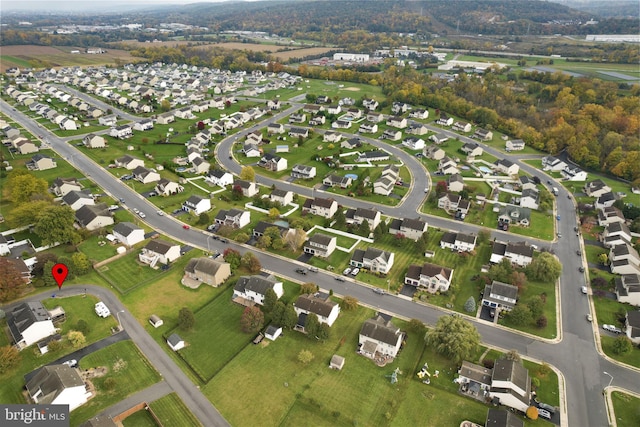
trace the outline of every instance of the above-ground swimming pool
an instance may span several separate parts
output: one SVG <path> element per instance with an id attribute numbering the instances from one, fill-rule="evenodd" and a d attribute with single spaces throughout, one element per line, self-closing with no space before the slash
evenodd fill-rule
<path id="1" fill-rule="evenodd" d="M 353 180 L 357 180 L 358 179 L 358 175 L 356 174 L 346 174 L 345 177 L 350 178 Z"/>
<path id="2" fill-rule="evenodd" d="M 479 166 L 478 168 L 481 172 L 486 173 L 491 173 L 492 171 L 491 169 L 486 166 Z"/>

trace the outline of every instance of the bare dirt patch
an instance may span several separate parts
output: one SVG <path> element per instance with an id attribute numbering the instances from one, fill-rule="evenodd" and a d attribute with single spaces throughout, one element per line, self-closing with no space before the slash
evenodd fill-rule
<path id="1" fill-rule="evenodd" d="M 351 91 L 359 91 L 362 89 L 355 87 L 345 87 L 347 88 L 343 88 L 340 90 Z"/>

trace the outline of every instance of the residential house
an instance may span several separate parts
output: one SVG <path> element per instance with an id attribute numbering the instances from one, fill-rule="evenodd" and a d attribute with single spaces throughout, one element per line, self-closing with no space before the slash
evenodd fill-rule
<path id="1" fill-rule="evenodd" d="M 507 410 L 493 409 L 493 408 L 488 410 L 486 420 L 484 426 L 487 427 L 524 427 L 524 421 L 517 417 L 514 413 Z"/>
<path id="2" fill-rule="evenodd" d="M 466 361 L 462 361 L 461 367 L 458 371 L 458 378 L 454 379 L 454 382 L 460 384 L 460 391 L 476 398 L 488 398 L 491 382 L 492 369 Z"/>
<path id="3" fill-rule="evenodd" d="M 51 316 L 45 307 L 39 302 L 26 302 L 18 305 L 12 310 L 7 313 L 7 325 L 11 334 L 14 343 L 20 350 L 56 333 L 56 330 L 53 324 Z"/>
<path id="4" fill-rule="evenodd" d="M 460 210 L 460 206 L 461 202 L 467 202 L 462 204 L 466 209 L 464 210 L 468 211 L 469 206 L 467 201 L 462 199 L 460 195 L 452 193 L 444 193 L 438 200 L 438 208 L 443 209 L 448 212 L 455 212 Z M 464 212 L 465 214 L 468 212 Z"/>
<path id="5" fill-rule="evenodd" d="M 298 124 L 306 122 L 307 118 L 306 119 L 306 114 L 296 113 L 294 113 L 289 116 L 289 118 L 288 122 L 291 124 Z"/>
<path id="6" fill-rule="evenodd" d="M 316 314 L 320 323 L 332 326 L 339 314 L 340 310 L 339 304 L 329 300 L 326 294 L 326 298 L 321 294 L 303 294 L 298 297 L 294 304 L 294 308 L 299 317 L 298 318 L 298 326 L 304 328 L 307 315 L 311 313 Z"/>
<path id="7" fill-rule="evenodd" d="M 262 151 L 258 146 L 257 144 L 253 143 L 245 143 L 243 146 L 242 152 L 244 153 L 246 157 L 261 157 L 262 155 Z"/>
<path id="8" fill-rule="evenodd" d="M 596 179 L 585 184 L 584 189 L 585 193 L 590 197 L 599 197 L 604 194 L 612 191 L 611 187 L 609 186 L 600 179 Z"/>
<path id="9" fill-rule="evenodd" d="M 13 144 L 20 154 L 24 155 L 29 154 L 35 153 L 39 151 L 39 147 L 33 142 L 25 138 L 21 138 L 18 140 L 14 140 Z"/>
<path id="10" fill-rule="evenodd" d="M 407 238 L 416 241 L 421 238 L 428 229 L 428 223 L 418 218 L 414 219 L 405 218 L 403 219 L 393 219 L 389 226 L 389 233 L 393 235 L 400 234 L 404 235 Z"/>
<path id="11" fill-rule="evenodd" d="M 527 228 L 530 224 L 531 216 L 531 209 L 522 207 L 507 205 L 499 209 L 498 218 L 498 222 L 513 225 L 519 225 Z"/>
<path id="12" fill-rule="evenodd" d="M 348 209 L 345 215 L 348 222 L 354 223 L 360 225 L 367 220 L 370 230 L 374 230 L 380 223 L 381 217 L 380 211 L 374 209 L 364 208 Z"/>
<path id="13" fill-rule="evenodd" d="M 509 243 L 494 242 L 492 246 L 492 253 L 489 261 L 493 264 L 500 263 L 506 256 L 512 263 L 522 267 L 529 265 L 533 260 L 533 256 L 534 248 L 525 242 Z"/>
<path id="14" fill-rule="evenodd" d="M 507 152 L 514 151 L 519 151 L 524 150 L 525 146 L 525 142 L 521 139 L 517 139 L 515 140 L 507 140 L 505 144 L 505 148 Z"/>
<path id="15" fill-rule="evenodd" d="M 268 170 L 277 172 L 282 171 L 287 169 L 288 165 L 287 159 L 283 157 L 269 153 L 266 153 L 261 159 L 258 164 L 259 166 L 263 167 Z"/>
<path id="16" fill-rule="evenodd" d="M 220 286 L 231 274 L 230 264 L 223 261 L 219 261 L 205 257 L 200 257 L 196 258 L 191 258 L 185 268 L 185 273 L 181 281 L 183 285 L 196 288 L 202 283 L 215 287 Z"/>
<path id="17" fill-rule="evenodd" d="M 267 101 L 266 105 L 269 110 L 279 110 L 281 107 L 281 101 L 278 99 L 273 99 Z"/>
<path id="18" fill-rule="evenodd" d="M 154 128 L 154 124 L 152 119 L 142 119 L 134 124 L 133 126 L 133 130 L 144 131 L 150 130 Z"/>
<path id="19" fill-rule="evenodd" d="M 626 303 L 637 306 L 640 306 L 640 274 L 626 274 L 615 278 L 616 297 L 619 302 Z"/>
<path id="20" fill-rule="evenodd" d="M 522 190 L 535 189 L 533 190 L 537 189 L 537 185 L 535 181 L 531 178 L 525 175 L 521 175 L 518 180 Z"/>
<path id="21" fill-rule="evenodd" d="M 371 123 L 375 124 L 379 123 L 383 121 L 385 116 L 381 113 L 380 112 L 368 111 L 366 115 L 366 120 Z"/>
<path id="22" fill-rule="evenodd" d="M 425 146 L 425 142 L 423 139 L 415 137 L 407 137 L 402 141 L 402 145 L 403 145 L 411 150 L 423 150 Z"/>
<path id="23" fill-rule="evenodd" d="M 482 305 L 490 308 L 496 310 L 496 314 L 500 311 L 510 311 L 515 307 L 518 297 L 518 290 L 517 286 L 493 280 L 491 284 L 486 284 L 483 292 Z"/>
<path id="24" fill-rule="evenodd" d="M 133 133 L 132 132 L 132 127 L 129 125 L 119 125 L 121 126 L 113 127 L 111 128 L 109 134 L 112 137 L 120 139 L 125 139 L 131 137 Z"/>
<path id="25" fill-rule="evenodd" d="M 82 141 L 85 146 L 89 148 L 105 148 L 106 146 L 106 142 L 105 138 L 99 135 L 96 135 L 91 133 L 85 136 Z"/>
<path id="26" fill-rule="evenodd" d="M 447 141 L 450 138 L 445 134 L 441 133 L 437 133 L 430 136 L 429 135 L 429 140 L 439 145 Z"/>
<path id="27" fill-rule="evenodd" d="M 91 395 L 78 370 L 64 364 L 58 365 L 50 365 L 42 367 L 37 373 L 26 382 L 26 388 L 31 401 L 39 405 L 68 405 L 68 410 L 71 411 L 86 403 Z"/>
<path id="28" fill-rule="evenodd" d="M 499 404 L 504 405 L 524 413 L 526 412 L 531 403 L 531 382 L 528 371 L 519 361 L 500 358 L 495 361 L 493 369 L 490 393 L 491 397 L 499 402 Z"/>
<path id="29" fill-rule="evenodd" d="M 401 139 L 402 137 L 402 132 L 398 130 L 389 129 L 385 129 L 380 137 L 382 139 L 387 139 L 393 141 L 397 141 Z"/>
<path id="30" fill-rule="evenodd" d="M 335 174 L 328 174 L 323 180 L 323 185 L 330 187 L 339 187 L 344 189 L 349 187 L 352 185 L 353 179 L 347 176 L 343 177 Z"/>
<path id="31" fill-rule="evenodd" d="M 143 166 L 137 166 L 132 172 L 133 178 L 138 181 L 144 184 L 148 184 L 154 182 L 160 181 L 161 178 L 159 173 L 154 170 L 147 168 Z"/>
<path id="32" fill-rule="evenodd" d="M 594 205 L 597 210 L 602 209 L 613 206 L 616 200 L 614 193 L 610 191 L 610 192 L 605 193 L 600 195 L 596 200 Z"/>
<path id="33" fill-rule="evenodd" d="M 252 233 L 253 237 L 257 239 L 265 235 L 267 229 L 274 227 L 278 230 L 281 237 L 283 237 L 290 232 L 290 228 L 288 227 L 263 221 L 259 221 L 254 228 Z"/>
<path id="34" fill-rule="evenodd" d="M 40 154 L 36 154 L 25 164 L 28 169 L 34 171 L 41 171 L 51 169 L 57 167 L 55 160 L 51 157 Z"/>
<path id="35" fill-rule="evenodd" d="M 234 209 L 227 210 L 221 209 L 216 216 L 214 220 L 216 224 L 218 224 L 232 227 L 233 228 L 242 228 L 250 223 L 250 212 L 248 211 L 232 208 Z"/>
<path id="36" fill-rule="evenodd" d="M 294 194 L 292 191 L 277 189 L 279 188 L 275 188 L 271 193 L 269 197 L 271 202 L 278 203 L 282 206 L 286 206 L 292 203 Z"/>
<path id="37" fill-rule="evenodd" d="M 341 142 L 341 148 L 349 149 L 349 150 L 357 148 L 362 146 L 362 141 L 358 138 L 350 138 L 346 140 Z"/>
<path id="38" fill-rule="evenodd" d="M 257 130 L 254 130 L 246 135 L 246 137 L 245 141 L 248 143 L 256 144 L 260 144 L 262 142 L 263 138 L 261 131 Z"/>
<path id="39" fill-rule="evenodd" d="M 350 120 L 358 120 L 362 118 L 363 114 L 361 110 L 357 108 L 353 107 L 346 109 L 346 115 L 352 119 Z"/>
<path id="40" fill-rule="evenodd" d="M 373 111 L 377 109 L 379 105 L 378 101 L 374 99 L 366 98 L 368 99 L 363 99 L 362 103 L 363 107 L 370 111 Z"/>
<path id="41" fill-rule="evenodd" d="M 519 170 L 519 166 L 511 161 L 507 159 L 499 159 L 494 162 L 494 168 L 498 171 L 504 174 L 509 175 L 514 175 L 518 174 Z"/>
<path id="42" fill-rule="evenodd" d="M 241 188 L 244 197 L 248 197 L 250 198 L 258 194 L 259 190 L 256 183 L 243 180 L 235 179 L 232 186 L 234 188 L 237 186 Z"/>
<path id="43" fill-rule="evenodd" d="M 290 128 L 288 134 L 290 137 L 297 138 L 308 138 L 309 134 L 309 130 L 306 128 L 291 127 L 293 128 Z"/>
<path id="44" fill-rule="evenodd" d="M 493 139 L 493 135 L 492 131 L 489 131 L 481 128 L 477 128 L 473 136 L 473 137 L 478 139 L 482 141 L 490 141 Z"/>
<path id="45" fill-rule="evenodd" d="M 305 254 L 326 258 L 330 256 L 336 248 L 337 242 L 337 238 L 334 236 L 330 236 L 320 233 L 316 233 L 312 236 L 304 243 L 303 250 Z"/>
<path id="46" fill-rule="evenodd" d="M 539 206 L 539 191 L 536 189 L 524 189 L 519 199 L 520 201 L 520 207 L 522 207 L 537 210 Z"/>
<path id="47" fill-rule="evenodd" d="M 184 187 L 175 182 L 171 181 L 165 178 L 161 178 L 157 183 L 154 189 L 156 193 L 163 196 L 167 196 L 179 193 L 184 191 Z"/>
<path id="48" fill-rule="evenodd" d="M 392 193 L 395 186 L 398 178 L 390 175 L 382 176 L 375 181 L 373 185 L 373 193 L 388 196 Z"/>
<path id="49" fill-rule="evenodd" d="M 364 122 L 359 126 L 358 131 L 358 132 L 363 133 L 377 133 L 378 131 L 378 125 L 374 123 L 370 123 Z"/>
<path id="50" fill-rule="evenodd" d="M 179 350 L 185 347 L 185 343 L 183 339 L 176 333 L 172 333 L 167 339 L 167 343 L 168 345 L 174 352 Z"/>
<path id="51" fill-rule="evenodd" d="M 444 158 L 446 154 L 444 150 L 435 145 L 429 145 L 424 148 L 423 154 L 426 158 L 434 160 L 440 160 Z"/>
<path id="52" fill-rule="evenodd" d="M 280 123 L 269 123 L 267 127 L 267 133 L 270 135 L 277 134 L 279 135 L 284 134 L 285 130 L 284 126 Z"/>
<path id="53" fill-rule="evenodd" d="M 622 212 L 617 208 L 612 206 L 610 207 L 605 207 L 598 210 L 598 225 L 603 227 L 614 222 L 624 222 L 625 218 Z"/>
<path id="54" fill-rule="evenodd" d="M 166 112 L 168 113 L 164 113 L 157 116 L 156 121 L 159 124 L 169 124 L 174 122 L 175 121 L 175 117 L 173 113 L 171 112 Z"/>
<path id="55" fill-rule="evenodd" d="M 256 304 L 263 305 L 265 299 L 266 293 L 269 289 L 273 290 L 278 298 L 282 297 L 284 293 L 283 288 L 283 283 L 270 274 L 271 275 L 265 276 L 261 275 L 243 276 L 239 278 L 234 287 L 233 297 L 232 298 L 234 301 L 239 298 Z"/>
<path id="56" fill-rule="evenodd" d="M 358 352 L 367 357 L 374 359 L 380 355 L 386 356 L 394 358 L 396 357 L 400 349 L 405 336 L 403 332 L 389 320 L 378 314 L 375 318 L 367 319 L 363 324 L 359 334 L 358 345 Z"/>
<path id="57" fill-rule="evenodd" d="M 355 249 L 350 261 L 350 266 L 359 268 L 363 268 L 375 273 L 383 274 L 387 275 L 393 266 L 395 257 L 394 253 L 370 247 L 365 250 Z"/>
<path id="58" fill-rule="evenodd" d="M 310 166 L 297 164 L 292 168 L 291 175 L 293 178 L 306 179 L 313 179 L 316 175 L 316 166 Z"/>
<path id="59" fill-rule="evenodd" d="M 177 118 L 190 120 L 195 118 L 195 115 L 193 114 L 190 106 L 188 106 L 175 110 L 174 114 Z"/>
<path id="60" fill-rule="evenodd" d="M 472 128 L 471 124 L 467 122 L 461 121 L 455 121 L 451 129 L 457 132 L 462 132 L 467 133 L 471 132 Z"/>
<path id="61" fill-rule="evenodd" d="M 84 205 L 75 212 L 75 218 L 79 226 L 83 227 L 90 231 L 93 231 L 100 228 L 114 224 L 114 220 L 109 211 L 106 204 L 101 203 L 96 205 Z"/>
<path id="62" fill-rule="evenodd" d="M 129 170 L 133 170 L 139 167 L 144 167 L 144 161 L 140 159 L 135 158 L 129 155 L 125 155 L 115 160 L 115 165 L 118 167 L 123 167 Z"/>
<path id="63" fill-rule="evenodd" d="M 461 151 L 467 155 L 467 156 L 476 157 L 482 156 L 483 152 L 483 148 L 478 144 L 473 142 L 467 142 L 461 147 Z"/>
<path id="64" fill-rule="evenodd" d="M 545 156 L 542 160 L 543 171 L 549 171 L 560 172 L 566 168 L 567 164 L 563 161 L 556 157 L 552 156 Z"/>
<path id="65" fill-rule="evenodd" d="M 114 226 L 112 233 L 117 241 L 121 243 L 131 247 L 138 243 L 142 242 L 145 238 L 145 232 L 143 228 L 137 225 L 130 222 L 120 222 Z"/>
<path id="66" fill-rule="evenodd" d="M 76 178 L 56 178 L 53 183 L 52 189 L 55 195 L 59 197 L 67 194 L 72 191 L 78 191 L 82 190 L 82 187 Z"/>
<path id="67" fill-rule="evenodd" d="M 587 172 L 583 170 L 576 166 L 568 165 L 561 173 L 563 177 L 567 180 L 572 181 L 586 181 L 588 176 Z"/>
<path id="68" fill-rule="evenodd" d="M 339 119 L 333 122 L 332 121 L 331 127 L 334 129 L 347 129 L 351 128 L 353 122 L 349 120 Z"/>
<path id="69" fill-rule="evenodd" d="M 98 118 L 98 121 L 99 125 L 104 126 L 111 127 L 116 125 L 117 123 L 117 116 L 114 114 L 108 114 L 110 115 L 103 116 Z"/>
<path id="70" fill-rule="evenodd" d="M 409 117 L 417 119 L 421 119 L 423 120 L 428 118 L 429 116 L 429 112 L 427 109 L 419 108 L 418 108 L 413 110 L 409 113 Z"/>
<path id="71" fill-rule="evenodd" d="M 323 138 L 323 142 L 335 143 L 339 142 L 342 138 L 342 134 L 338 132 L 330 130 L 329 130 L 324 133 Z"/>
<path id="72" fill-rule="evenodd" d="M 305 104 L 302 110 L 304 113 L 317 114 L 325 111 L 325 107 L 323 105 L 313 104 Z"/>
<path id="73" fill-rule="evenodd" d="M 460 232 L 445 232 L 441 238 L 440 243 L 440 247 L 443 249 L 448 248 L 453 251 L 464 252 L 470 252 L 474 251 L 477 239 L 477 237 L 473 234 L 468 234 Z"/>
<path id="74" fill-rule="evenodd" d="M 205 177 L 205 181 L 223 188 L 227 187 L 229 185 L 233 184 L 233 180 L 234 178 L 232 174 L 223 170 L 210 170 Z"/>
<path id="75" fill-rule="evenodd" d="M 632 342 L 635 346 L 640 344 L 640 311 L 635 311 L 629 311 L 626 313 L 625 326 L 625 332 L 627 336 Z"/>
<path id="76" fill-rule="evenodd" d="M 391 112 L 394 114 L 398 115 L 406 112 L 411 108 L 410 105 L 402 102 L 394 102 L 392 103 Z"/>
<path id="77" fill-rule="evenodd" d="M 454 122 L 454 119 L 450 117 L 443 113 L 441 113 L 440 117 L 436 122 L 437 125 L 444 126 L 449 127 L 447 126 L 452 126 Z"/>
<path id="78" fill-rule="evenodd" d="M 75 212 L 83 206 L 88 205 L 95 205 L 95 201 L 92 195 L 88 189 L 83 191 L 69 191 L 66 195 L 62 197 L 62 201 L 67 205 Z"/>
<path id="79" fill-rule="evenodd" d="M 193 173 L 198 174 L 205 174 L 209 171 L 211 166 L 209 162 L 205 160 L 201 157 L 197 157 L 193 159 L 192 163 L 193 169 Z"/>
<path id="80" fill-rule="evenodd" d="M 159 262 L 162 264 L 167 264 L 174 261 L 181 256 L 180 245 L 160 239 L 155 239 L 148 242 L 139 255 L 139 259 L 140 261 L 153 267 Z"/>
<path id="81" fill-rule="evenodd" d="M 430 293 L 443 292 L 447 292 L 451 283 L 454 270 L 449 268 L 434 264 L 428 263 L 424 263 L 422 266 L 418 265 L 410 265 L 404 279 L 404 284 L 423 289 Z"/>
<path id="82" fill-rule="evenodd" d="M 376 150 L 372 151 L 365 152 L 360 154 L 356 160 L 358 162 L 374 162 L 385 161 L 390 159 L 389 153 L 383 150 Z"/>
<path id="83" fill-rule="evenodd" d="M 605 247 L 609 248 L 616 245 L 621 244 L 629 243 L 632 241 L 632 237 L 631 232 L 628 226 L 623 222 L 613 222 L 605 227 L 601 240 Z"/>
<path id="84" fill-rule="evenodd" d="M 336 115 L 340 114 L 343 110 L 342 111 L 342 106 L 339 104 L 335 104 L 327 106 L 327 113 L 331 115 Z"/>
<path id="85" fill-rule="evenodd" d="M 338 203 L 333 199 L 321 198 L 317 197 L 313 199 L 306 199 L 302 209 L 303 213 L 309 213 L 327 218 L 332 218 L 337 211 L 338 207 Z"/>
<path id="86" fill-rule="evenodd" d="M 392 116 L 387 118 L 386 125 L 392 127 L 399 129 L 403 129 L 406 128 L 408 123 L 406 118 L 397 116 Z"/>
<path id="87" fill-rule="evenodd" d="M 418 135 L 425 135 L 429 132 L 429 128 L 425 125 L 421 123 L 413 122 L 408 124 L 408 126 L 405 131 L 407 134 Z"/>
<path id="88" fill-rule="evenodd" d="M 611 272 L 615 274 L 640 274 L 640 257 L 634 247 L 627 243 L 616 245 L 610 249 L 609 256 Z"/>
<path id="89" fill-rule="evenodd" d="M 203 213 L 211 210 L 211 199 L 207 198 L 196 195 L 191 195 L 188 199 L 184 201 L 182 205 L 182 209 L 195 215 L 199 215 Z"/>
<path id="90" fill-rule="evenodd" d="M 438 163 L 438 171 L 445 175 L 449 175 L 453 174 L 460 173 L 460 171 L 457 166 L 457 163 L 452 159 L 445 155 Z"/>
<path id="91" fill-rule="evenodd" d="M 458 173 L 457 173 L 450 175 L 447 179 L 447 187 L 448 191 L 456 193 L 463 191 L 464 187 L 464 181 L 463 176 Z"/>

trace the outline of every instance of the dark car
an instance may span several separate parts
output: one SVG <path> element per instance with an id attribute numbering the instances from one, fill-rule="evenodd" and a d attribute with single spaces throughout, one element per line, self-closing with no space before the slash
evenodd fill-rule
<path id="1" fill-rule="evenodd" d="M 296 267 L 295 272 L 300 274 L 305 275 L 307 274 L 307 270 L 303 268 L 297 268 Z"/>
<path id="2" fill-rule="evenodd" d="M 385 295 L 385 291 L 379 288 L 373 288 L 373 292 L 379 295 Z"/>
<path id="3" fill-rule="evenodd" d="M 226 243 L 224 244 L 228 243 L 228 240 L 225 238 L 220 238 L 220 242 L 222 243 Z"/>
<path id="4" fill-rule="evenodd" d="M 578 270 L 579 270 L 580 273 L 584 273 L 585 270 L 584 267 L 580 266 Z"/>
<path id="5" fill-rule="evenodd" d="M 345 279 L 341 276 L 337 276 L 336 275 L 335 280 L 341 282 L 345 282 Z"/>

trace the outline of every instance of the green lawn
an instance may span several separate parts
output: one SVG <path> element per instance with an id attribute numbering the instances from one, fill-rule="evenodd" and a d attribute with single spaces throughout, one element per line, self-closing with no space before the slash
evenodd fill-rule
<path id="1" fill-rule="evenodd" d="M 210 379 L 241 350 L 250 343 L 254 336 L 243 333 L 240 329 L 240 320 L 243 310 L 241 306 L 232 302 L 233 289 L 229 288 L 195 314 L 196 321 L 193 330 L 186 332 L 178 329 L 171 331 L 166 335 L 176 332 L 183 338 L 187 345 L 180 353 L 190 366 L 204 379 Z"/>
<path id="2" fill-rule="evenodd" d="M 179 397 L 176 393 L 171 393 L 149 404 L 150 407 L 164 426 L 177 426 L 192 427 L 201 425 L 198 419 L 193 415 L 189 409 Z"/>
<path id="3" fill-rule="evenodd" d="M 71 417 L 71 425 L 77 425 L 108 407 L 130 395 L 160 381 L 161 377 L 142 354 L 132 341 L 122 341 L 90 354 L 80 360 L 80 369 L 87 369 L 97 367 L 105 367 L 109 370 L 106 375 L 93 379 L 93 383 L 96 388 L 97 395 L 85 404 L 72 412 Z M 109 389 L 104 383 L 111 377 L 115 382 L 113 389 Z"/>
<path id="4" fill-rule="evenodd" d="M 618 427 L 637 427 L 640 423 L 640 398 L 621 392 L 614 391 L 611 396 L 614 411 L 615 421 Z"/>
<path id="5" fill-rule="evenodd" d="M 90 237 L 78 245 L 78 250 L 86 255 L 93 262 L 98 262 L 109 258 L 117 254 L 116 250 L 117 246 L 112 244 L 102 236 L 98 235 Z"/>
<path id="6" fill-rule="evenodd" d="M 546 294 L 546 302 L 543 306 L 543 314 L 547 319 L 547 327 L 541 328 L 534 325 L 514 325 L 510 320 L 508 315 L 500 319 L 500 324 L 518 330 L 546 338 L 555 338 L 557 334 L 557 319 L 555 305 L 555 296 L 556 288 L 554 283 L 528 282 L 524 289 L 519 292 L 519 303 L 526 303 L 531 299 L 536 298 L 542 294 Z M 578 288 L 574 290 L 578 293 Z"/>
<path id="7" fill-rule="evenodd" d="M 119 292 L 125 293 L 141 284 L 157 280 L 167 272 L 160 269 L 154 269 L 138 261 L 138 251 L 130 253 L 99 268 L 99 273 L 107 279 L 112 285 L 116 287 Z"/>
<path id="8" fill-rule="evenodd" d="M 85 297 L 81 296 L 76 296 L 60 298 L 50 298 L 42 300 L 43 305 L 48 309 L 51 309 L 60 306 L 65 310 L 66 320 L 62 323 L 55 326 L 61 328 L 61 334 L 65 334 L 72 330 L 76 330 L 76 326 L 79 320 L 84 320 L 89 326 L 90 330 L 85 336 L 87 343 L 95 342 L 105 337 L 110 335 L 111 328 L 116 326 L 117 322 L 114 315 L 104 319 L 97 316 L 94 309 L 95 303 L 100 300 L 90 294 Z"/>
<path id="9" fill-rule="evenodd" d="M 601 335 L 601 340 L 603 351 L 609 356 L 614 359 L 618 361 L 635 367 L 640 369 L 640 349 L 638 349 L 637 344 L 628 354 L 620 355 L 616 354 L 613 350 L 613 346 L 616 338 L 608 336 Z"/>
<path id="10" fill-rule="evenodd" d="M 123 427 L 157 427 L 157 424 L 149 412 L 144 410 L 139 410 L 126 418 L 122 422 Z"/>

